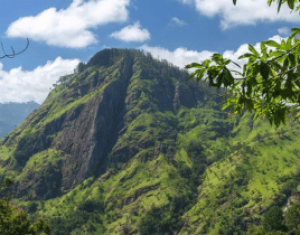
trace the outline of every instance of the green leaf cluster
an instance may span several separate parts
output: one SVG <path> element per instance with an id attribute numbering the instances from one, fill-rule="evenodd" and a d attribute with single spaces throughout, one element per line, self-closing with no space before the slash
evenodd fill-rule
<path id="1" fill-rule="evenodd" d="M 286 124 L 287 115 L 300 108 L 300 95 L 300 66 L 299 59 L 300 41 L 297 37 L 300 33 L 300 29 L 294 27 L 291 34 L 287 40 L 283 40 L 279 43 L 273 40 L 268 40 L 261 42 L 260 52 L 249 43 L 248 50 L 250 51 L 240 56 L 239 59 L 246 59 L 249 61 L 241 68 L 236 62 L 223 58 L 223 55 L 215 54 L 210 58 L 200 63 L 192 63 L 185 66 L 187 69 L 192 68 L 196 69 L 187 80 L 188 81 L 195 77 L 198 83 L 201 79 L 208 80 L 209 85 L 218 88 L 225 87 L 227 92 L 224 96 L 226 98 L 222 110 L 232 107 L 230 113 L 239 114 L 245 109 L 251 112 L 255 111 L 254 119 L 267 116 L 272 126 L 273 122 L 278 128 L 281 123 Z M 230 70 L 229 65 L 231 64 L 239 67 L 243 71 Z M 241 77 L 233 78 L 232 72 Z M 286 103 L 296 104 L 291 107 L 287 106 Z M 300 111 L 295 116 L 296 120 L 300 115 Z"/>

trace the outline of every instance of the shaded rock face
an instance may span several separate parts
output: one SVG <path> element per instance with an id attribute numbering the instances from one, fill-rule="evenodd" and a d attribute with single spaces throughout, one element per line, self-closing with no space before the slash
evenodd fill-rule
<path id="1" fill-rule="evenodd" d="M 175 152 L 175 142 L 177 135 L 177 120 L 166 120 L 166 125 L 173 130 L 166 130 L 160 127 L 160 124 L 152 124 L 143 123 L 134 129 L 134 133 L 142 133 L 146 136 L 139 138 L 126 134 L 131 123 L 145 113 L 153 113 L 170 111 L 175 114 L 182 105 L 188 108 L 197 107 L 198 102 L 203 99 L 203 92 L 198 86 L 188 86 L 182 83 L 175 84 L 170 78 L 156 70 L 146 69 L 142 66 L 148 62 L 141 53 L 140 56 L 114 49 L 98 53 L 90 60 L 86 69 L 80 74 L 76 74 L 65 84 L 60 84 L 51 92 L 42 106 L 29 116 L 21 127 L 16 129 L 3 139 L 1 145 L 16 149 L 6 161 L 2 162 L 2 166 L 7 166 L 13 157 L 17 163 L 13 166 L 15 170 L 22 172 L 32 156 L 48 149 L 64 152 L 63 157 L 56 166 L 55 175 L 47 179 L 56 182 L 55 193 L 47 193 L 54 190 L 51 185 L 47 186 L 46 180 L 37 173 L 28 173 L 27 178 L 37 183 L 26 184 L 19 182 L 16 186 L 23 186 L 17 191 L 21 196 L 31 191 L 30 197 L 35 199 L 56 197 L 61 193 L 58 188 L 62 187 L 67 190 L 76 187 L 78 182 L 92 176 L 99 176 L 106 172 L 108 162 L 127 162 L 144 148 L 150 150 L 140 155 L 141 161 L 145 161 L 161 153 L 170 154 Z M 178 82 L 183 76 L 186 80 L 188 73 L 178 71 Z M 150 127 L 160 129 L 155 137 L 153 131 L 149 131 Z M 175 141 L 171 143 L 161 143 L 167 138 Z M 48 174 L 53 175 L 53 170 Z"/>
<path id="2" fill-rule="evenodd" d="M 84 105 L 72 122 L 72 114 L 67 115 L 64 123 L 73 123 L 73 126 L 69 128 L 65 128 L 60 138 L 64 143 L 61 147 L 61 151 L 69 151 L 71 156 L 70 163 L 64 162 L 63 168 L 71 170 L 63 170 L 63 177 L 66 178 L 65 187 L 72 187 L 80 180 L 87 178 L 94 174 L 104 160 L 104 157 L 110 152 L 116 141 L 119 131 L 123 128 L 122 115 L 124 115 L 124 104 L 123 100 L 126 93 L 126 82 L 130 77 L 123 77 L 123 78 L 117 82 L 106 88 L 106 89 L 102 95 L 96 95 L 91 101 Z M 76 173 L 74 176 L 74 168 Z"/>

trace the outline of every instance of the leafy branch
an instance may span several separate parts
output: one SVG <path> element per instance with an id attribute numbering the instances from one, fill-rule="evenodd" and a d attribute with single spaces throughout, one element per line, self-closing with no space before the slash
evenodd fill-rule
<path id="1" fill-rule="evenodd" d="M 282 40 L 280 44 L 272 40 L 263 41 L 260 46 L 261 52 L 260 54 L 252 45 L 248 45 L 249 52 L 242 55 L 237 59 L 248 59 L 248 61 L 243 67 L 243 71 L 230 70 L 227 66 L 231 63 L 241 68 L 239 64 L 228 59 L 223 58 L 223 55 L 215 54 L 210 58 L 200 63 L 192 63 L 185 66 L 186 69 L 193 68 L 197 70 L 191 74 L 187 81 L 195 77 L 197 82 L 204 78 L 209 81 L 209 85 L 218 88 L 224 87 L 229 89 L 226 94 L 231 96 L 226 99 L 222 109 L 223 110 L 230 106 L 233 114 L 241 113 L 242 110 L 246 109 L 251 112 L 256 111 L 254 119 L 258 116 L 268 116 L 271 126 L 274 122 L 277 127 L 282 123 L 285 123 L 287 114 L 299 107 L 300 107 L 300 95 L 298 91 L 300 86 L 300 73 L 299 69 L 300 65 L 300 41 L 296 36 L 300 35 L 300 29 L 294 27 L 291 34 L 287 40 Z M 289 103 L 299 103 L 291 108 L 283 104 L 283 100 Z M 234 72 L 243 78 L 234 78 L 230 72 Z M 267 46 L 275 49 L 275 51 L 267 51 Z M 295 119 L 300 116 L 300 112 L 295 115 Z"/>

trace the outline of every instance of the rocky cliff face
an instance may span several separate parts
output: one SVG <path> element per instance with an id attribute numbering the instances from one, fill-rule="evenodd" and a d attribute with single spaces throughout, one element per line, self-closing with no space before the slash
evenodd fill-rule
<path id="1" fill-rule="evenodd" d="M 247 229 L 249 224 L 257 223 L 263 214 L 270 206 L 283 204 L 297 186 L 297 181 L 291 179 L 291 175 L 299 176 L 296 170 L 299 161 L 298 140 L 299 123 L 289 119 L 288 126 L 280 130 L 270 126 L 268 120 L 252 120 L 253 115 L 248 113 L 223 119 L 226 113 L 220 111 L 222 103 L 221 92 L 208 88 L 205 83 L 184 83 L 190 74 L 164 62 L 158 61 L 136 50 L 107 49 L 97 53 L 78 73 L 70 75 L 52 90 L 44 103 L 14 130 L 3 138 L 0 143 L 0 177 L 11 176 L 15 181 L 13 192 L 14 202 L 28 211 L 33 219 L 40 215 L 50 224 L 54 234 L 235 234 L 243 234 Z"/>

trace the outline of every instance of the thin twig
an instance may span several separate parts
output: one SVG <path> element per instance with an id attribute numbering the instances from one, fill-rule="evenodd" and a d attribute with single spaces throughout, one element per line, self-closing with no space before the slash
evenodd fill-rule
<path id="1" fill-rule="evenodd" d="M 28 48 L 29 44 L 29 40 L 27 37 L 27 45 L 25 49 L 20 52 L 16 54 L 15 52 L 13 48 L 11 46 L 12 52 L 13 50 L 13 55 L 7 55 L 4 49 L 2 42 L 1 43 L 2 49 L 5 55 L 1 57 L 0 58 L 1 59 L 6 57 L 10 58 L 14 58 L 16 56 L 14 55 L 18 55 L 22 53 Z"/>
<path id="2" fill-rule="evenodd" d="M 274 58 L 269 61 L 267 61 L 267 63 L 273 61 L 274 61 L 288 54 L 294 49 L 299 46 L 300 46 L 300 43 L 298 43 L 298 44 L 291 48 L 290 50 L 286 51 L 286 53 L 284 53 L 284 54 Z"/>

